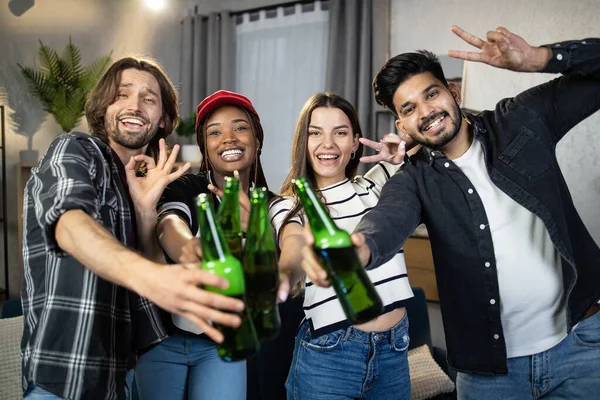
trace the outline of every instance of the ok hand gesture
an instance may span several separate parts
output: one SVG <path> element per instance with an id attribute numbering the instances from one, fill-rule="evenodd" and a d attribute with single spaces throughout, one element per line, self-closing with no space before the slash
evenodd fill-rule
<path id="1" fill-rule="evenodd" d="M 156 210 L 156 206 L 166 186 L 184 174 L 190 167 L 189 162 L 172 173 L 173 168 L 179 149 L 179 145 L 175 145 L 170 155 L 167 157 L 166 145 L 164 139 L 159 139 L 159 156 L 157 162 L 151 157 L 142 154 L 131 157 L 125 168 L 129 190 L 132 200 L 136 207 L 145 210 Z M 136 163 L 144 161 L 146 163 L 147 171 L 145 176 L 141 177 L 136 176 Z"/>

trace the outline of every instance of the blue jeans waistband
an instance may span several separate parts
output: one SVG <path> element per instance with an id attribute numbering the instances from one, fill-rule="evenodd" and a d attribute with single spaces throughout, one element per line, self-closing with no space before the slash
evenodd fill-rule
<path id="1" fill-rule="evenodd" d="M 385 342 L 392 343 L 397 336 L 403 336 L 408 334 L 408 328 L 409 324 L 407 315 L 406 313 L 399 322 L 388 330 L 380 331 L 372 331 L 368 332 L 359 329 L 354 326 L 350 326 L 330 333 L 343 333 L 342 340 L 353 340 L 366 343 L 377 342 Z M 310 320 L 305 320 L 302 324 L 300 329 L 303 334 L 306 330 L 310 331 Z"/>

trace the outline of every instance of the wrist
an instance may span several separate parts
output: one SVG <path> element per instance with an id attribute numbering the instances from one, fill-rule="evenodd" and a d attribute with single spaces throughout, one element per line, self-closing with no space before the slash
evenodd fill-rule
<path id="1" fill-rule="evenodd" d="M 535 47 L 533 50 L 531 68 L 529 69 L 533 72 L 539 72 L 543 71 L 550 60 L 552 56 L 552 50 L 547 47 Z"/>
<path id="2" fill-rule="evenodd" d="M 152 295 L 152 291 L 150 283 L 155 273 L 160 266 L 141 257 L 141 261 L 133 262 L 129 264 L 129 266 L 126 277 L 126 287 L 142 297 L 147 298 Z"/>
<path id="3" fill-rule="evenodd" d="M 152 221 L 156 223 L 157 216 L 158 214 L 155 208 L 148 209 L 140 208 L 136 208 L 135 213 L 137 218 L 142 221 Z"/>

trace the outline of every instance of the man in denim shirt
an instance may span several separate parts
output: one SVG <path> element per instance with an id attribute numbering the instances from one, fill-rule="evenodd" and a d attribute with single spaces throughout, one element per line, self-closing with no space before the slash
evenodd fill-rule
<path id="1" fill-rule="evenodd" d="M 482 51 L 477 53 L 450 51 L 450 56 L 520 72 L 563 73 L 561 77 L 499 102 L 494 110 L 461 117 L 459 89 L 446 82 L 440 64 L 430 52 L 404 53 L 389 60 L 375 78 L 373 84 L 377 101 L 394 112 L 398 130 L 423 146 L 384 187 L 379 203 L 357 226 L 353 239 L 362 262 L 368 268 L 376 268 L 394 255 L 419 223 L 425 223 L 430 235 L 450 363 L 458 370 L 457 386 L 459 399 L 597 398 L 600 392 L 600 315 L 597 303 L 600 298 L 600 251 L 577 213 L 555 156 L 556 143 L 574 126 L 600 108 L 600 39 L 570 41 L 549 46 L 533 47 L 520 37 L 503 28 L 488 32 L 485 42 L 453 26 L 454 33 Z M 305 247 L 305 261 L 309 269 L 314 267 L 314 255 Z"/>

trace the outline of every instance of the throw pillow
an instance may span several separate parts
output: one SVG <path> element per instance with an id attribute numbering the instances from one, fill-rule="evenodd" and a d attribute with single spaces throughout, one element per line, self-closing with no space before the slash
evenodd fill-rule
<path id="1" fill-rule="evenodd" d="M 455 388 L 454 384 L 437 363 L 435 362 L 427 345 L 423 345 L 408 351 L 408 360 L 410 371 L 411 391 L 413 400 L 422 400 L 430 398 L 443 393 L 451 393 Z"/>

